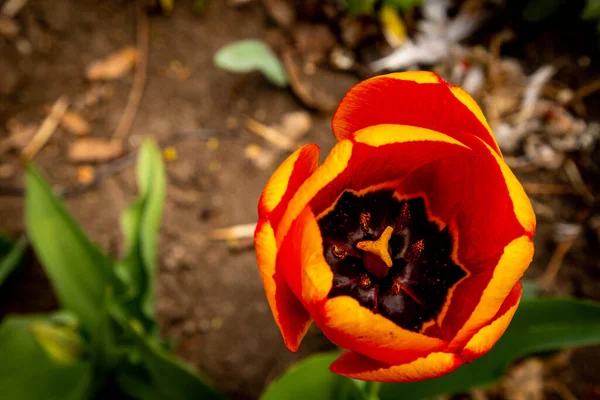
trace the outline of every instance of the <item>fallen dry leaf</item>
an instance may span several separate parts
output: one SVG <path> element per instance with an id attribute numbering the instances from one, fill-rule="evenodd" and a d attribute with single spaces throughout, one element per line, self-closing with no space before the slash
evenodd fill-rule
<path id="1" fill-rule="evenodd" d="M 26 4 L 28 0 L 7 0 L 3 5 L 1 11 L 3 15 L 11 18 L 16 16 Z"/>
<path id="2" fill-rule="evenodd" d="M 25 160 L 30 160 L 43 148 L 55 131 L 62 118 L 66 112 L 69 105 L 69 102 L 66 96 L 62 96 L 58 99 L 57 99 L 51 108 L 49 113 L 42 123 L 30 142 L 26 145 L 21 154 L 22 158 Z"/>
<path id="3" fill-rule="evenodd" d="M 14 38 L 18 35 L 19 31 L 19 27 L 11 18 L 0 16 L 0 35 L 10 39 Z"/>
<path id="4" fill-rule="evenodd" d="M 255 144 L 249 144 L 245 149 L 244 153 L 246 158 L 252 162 L 258 170 L 267 170 L 271 168 L 273 164 L 276 160 L 280 152 L 276 149 L 265 149 Z"/>
<path id="5" fill-rule="evenodd" d="M 230 227 L 218 229 L 213 230 L 210 235 L 210 238 L 214 240 L 220 240 L 241 239 L 252 238 L 256 229 L 256 223 L 249 223 L 247 224 L 235 225 Z"/>
<path id="6" fill-rule="evenodd" d="M 6 125 L 6 127 L 9 133 L 8 137 L 0 139 L 0 155 L 8 151 L 16 149 L 17 150 L 22 150 L 32 138 L 37 130 L 37 125 L 33 124 L 22 124 L 18 121 L 10 118 Z"/>
<path id="7" fill-rule="evenodd" d="M 67 111 L 63 117 L 60 123 L 61 127 L 70 133 L 80 136 L 87 135 L 90 131 L 90 127 L 88 123 L 81 115 L 77 113 L 72 111 Z"/>
<path id="8" fill-rule="evenodd" d="M 90 80 L 106 80 L 117 79 L 123 76 L 130 71 L 137 61 L 139 57 L 139 53 L 135 47 L 127 47 L 117 52 L 112 54 L 105 58 L 93 62 L 86 68 L 86 77 Z"/>
<path id="9" fill-rule="evenodd" d="M 281 132 L 283 133 L 294 141 L 299 139 L 308 133 L 312 126 L 312 118 L 309 112 L 305 111 L 295 111 L 286 113 L 282 117 L 280 127 Z"/>
<path id="10" fill-rule="evenodd" d="M 295 23 L 296 19 L 296 9 L 293 1 L 287 0 L 263 0 L 263 5 L 270 17 L 274 19 L 279 26 L 286 27 L 290 27 Z"/>
<path id="11" fill-rule="evenodd" d="M 97 162 L 108 161 L 118 157 L 123 153 L 123 147 L 120 141 L 107 141 L 106 139 L 94 138 L 82 138 L 74 142 L 69 146 L 68 153 L 68 158 L 73 162 Z"/>
<path id="12" fill-rule="evenodd" d="M 246 122 L 246 128 L 252 132 L 260 136 L 272 144 L 281 149 L 289 151 L 295 151 L 299 147 L 297 143 L 289 137 L 285 135 L 277 129 L 273 127 L 268 126 L 261 123 L 252 119 L 248 118 Z"/>

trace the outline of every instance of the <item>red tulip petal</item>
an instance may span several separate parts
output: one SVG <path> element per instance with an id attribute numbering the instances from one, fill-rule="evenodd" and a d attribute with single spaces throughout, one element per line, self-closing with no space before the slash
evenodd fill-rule
<path id="1" fill-rule="evenodd" d="M 368 79 L 354 86 L 346 95 L 340 104 L 332 120 L 334 134 L 338 140 L 352 138 L 355 132 L 366 127 L 379 124 L 398 124 L 422 127 L 443 133 L 469 145 L 475 136 L 480 138 L 499 154 L 499 148 L 481 110 L 473 99 L 462 89 L 450 85 L 433 72 L 412 72 L 394 73 Z"/>
<path id="2" fill-rule="evenodd" d="M 315 322 L 332 342 L 344 348 L 359 352 L 369 357 L 382 362 L 392 364 L 400 364 L 413 361 L 432 352 L 441 351 L 447 347 L 447 343 L 439 339 L 404 329 L 380 314 L 376 314 L 360 305 L 356 299 L 348 296 L 342 296 L 329 299 L 325 302 L 319 312 L 313 312 Z"/>
<path id="3" fill-rule="evenodd" d="M 322 165 L 306 180 L 289 202 L 286 211 L 283 215 L 275 231 L 277 244 L 281 244 L 292 224 L 314 196 L 320 189 L 337 177 L 340 173 L 344 171 L 352 154 L 353 144 L 349 141 L 342 141 L 333 148 Z"/>
<path id="4" fill-rule="evenodd" d="M 353 152 L 347 168 L 317 194 L 310 203 L 315 215 L 319 216 L 330 207 L 344 190 L 350 190 L 358 193 L 363 191 L 387 188 L 395 188 L 409 173 L 422 166 L 438 160 L 462 155 L 467 156 L 471 155 L 472 151 L 461 143 L 446 135 L 426 129 L 411 126 L 393 125 L 376 125 L 362 130 L 355 135 Z"/>
<path id="5" fill-rule="evenodd" d="M 274 173 L 267 183 L 259 200 L 259 219 L 269 218 L 272 226 L 275 231 L 289 202 L 298 189 L 302 184 L 317 168 L 319 159 L 319 147 L 315 144 L 308 144 L 299 149 L 287 158 Z"/>
<path id="6" fill-rule="evenodd" d="M 477 302 L 470 315 L 451 342 L 450 347 L 453 351 L 462 348 L 477 331 L 492 320 L 493 316 L 497 314 L 505 300 L 513 289 L 514 283 L 520 279 L 524 271 L 531 262 L 533 257 L 534 247 L 530 237 L 526 236 L 521 236 L 510 243 L 505 249 L 494 271 L 491 279 L 480 296 L 472 298 Z M 468 292 L 461 294 L 469 297 Z"/>
<path id="7" fill-rule="evenodd" d="M 522 292 L 522 285 L 519 281 L 513 288 L 509 295 L 503 303 L 492 322 L 480 329 L 469 341 L 462 351 L 461 356 L 468 362 L 472 361 L 486 353 L 492 348 L 507 329 L 516 311 L 519 304 Z"/>
<path id="8" fill-rule="evenodd" d="M 290 200 L 305 180 L 313 173 L 317 166 L 319 157 L 319 148 L 312 143 L 303 147 L 288 157 L 275 172 L 267 183 L 259 201 L 259 220 L 255 234 L 255 245 L 258 264 L 268 301 L 276 322 L 282 333 L 286 346 L 292 351 L 296 351 L 311 322 L 311 317 L 293 293 L 285 280 L 284 273 L 276 268 L 276 260 L 278 252 L 274 231 L 287 207 Z"/>
<path id="9" fill-rule="evenodd" d="M 312 320 L 310 316 L 302 304 L 290 289 L 282 273 L 276 270 L 277 247 L 273 230 L 268 220 L 264 219 L 258 223 L 255 235 L 255 244 L 257 259 L 266 295 L 274 318 L 282 334 L 287 348 L 291 351 L 296 352 Z"/>
<path id="10" fill-rule="evenodd" d="M 397 194 L 399 198 L 424 197 L 430 216 L 442 227 L 448 226 L 455 240 L 454 261 L 470 273 L 451 290 L 449 298 L 438 319 L 444 338 L 453 338 L 473 313 L 485 290 L 489 285 L 508 244 L 522 236 L 530 239 L 535 229 L 535 216 L 525 192 L 503 160 L 481 141 L 471 143 L 475 150 L 472 158 L 457 157 L 437 161 L 424 166 L 407 177 L 398 187 Z M 494 316 L 504 299 L 529 265 L 530 259 L 526 256 L 516 258 L 520 261 L 509 267 L 510 273 L 505 274 L 507 279 L 497 291 L 497 298 L 484 309 L 488 313 L 483 319 L 481 314 L 475 322 L 485 324 Z M 470 328 L 477 330 L 481 325 Z"/>
<path id="11" fill-rule="evenodd" d="M 431 353 L 424 357 L 420 358 L 408 363 L 397 365 L 391 365 L 379 362 L 354 352 L 346 352 L 330 365 L 330 370 L 335 373 L 355 379 L 383 382 L 410 382 L 436 378 L 447 374 L 453 371 L 464 363 L 461 357 L 455 354 L 440 352 Z"/>

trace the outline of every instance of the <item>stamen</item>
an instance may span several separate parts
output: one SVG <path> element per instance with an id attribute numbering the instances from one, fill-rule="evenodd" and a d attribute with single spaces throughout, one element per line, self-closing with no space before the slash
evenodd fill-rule
<path id="1" fill-rule="evenodd" d="M 345 259 L 348 253 L 337 246 L 333 244 L 332 249 L 332 254 L 337 258 L 341 259 L 341 260 Z"/>
<path id="2" fill-rule="evenodd" d="M 400 294 L 401 290 L 401 285 L 398 281 L 394 279 L 391 289 L 393 294 L 396 295 Z"/>
<path id="3" fill-rule="evenodd" d="M 400 213 L 396 230 L 397 233 L 401 233 L 403 230 L 407 228 L 410 222 L 410 209 L 408 203 L 409 202 L 404 202 L 404 203 L 401 209 Z"/>
<path id="4" fill-rule="evenodd" d="M 369 288 L 371 284 L 371 281 L 368 275 L 367 274 L 363 274 L 360 278 L 359 282 L 359 286 L 365 289 Z"/>
<path id="5" fill-rule="evenodd" d="M 422 239 L 412 244 L 411 247 L 406 256 L 405 259 L 408 263 L 413 263 L 419 260 L 424 249 L 424 242 Z"/>
<path id="6" fill-rule="evenodd" d="M 360 224 L 361 228 L 364 232 L 368 232 L 368 231 L 370 227 L 371 217 L 370 213 L 366 212 L 362 212 L 360 215 L 359 220 L 360 218 Z"/>
<path id="7" fill-rule="evenodd" d="M 388 319 L 402 328 L 436 338 L 443 338 L 442 333 L 436 323 L 451 290 L 467 273 L 452 261 L 453 238 L 446 228 L 441 230 L 435 222 L 430 221 L 424 199 L 398 200 L 393 190 L 383 190 L 357 195 L 349 191 L 344 192 L 333 208 L 318 220 L 323 240 L 323 254 L 333 273 L 332 287 L 327 297 L 349 296 L 358 301 L 361 306 Z"/>

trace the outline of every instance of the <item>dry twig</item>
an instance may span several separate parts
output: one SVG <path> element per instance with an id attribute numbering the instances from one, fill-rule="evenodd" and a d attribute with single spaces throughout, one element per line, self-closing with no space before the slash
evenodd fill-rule
<path id="1" fill-rule="evenodd" d="M 576 241 L 579 236 L 578 235 L 573 237 L 560 241 L 557 245 L 553 253 L 546 269 L 539 282 L 542 287 L 549 288 L 555 281 L 559 271 L 562 266 L 564 259 L 566 255 L 570 250 Z"/>
<path id="2" fill-rule="evenodd" d="M 147 74 L 147 64 L 149 41 L 149 25 L 147 16 L 140 5 L 136 3 L 137 35 L 137 45 L 139 53 L 139 58 L 136 66 L 133 84 L 129 95 L 127 104 L 116 129 L 113 135 L 113 140 L 123 140 L 129 132 L 134 122 L 143 93 L 146 82 Z"/>
<path id="3" fill-rule="evenodd" d="M 246 128 L 256 134 L 260 136 L 277 147 L 284 150 L 290 151 L 294 151 L 298 149 L 298 144 L 288 137 L 284 135 L 275 129 L 260 123 L 258 121 L 248 118 L 246 122 Z"/>
<path id="4" fill-rule="evenodd" d="M 563 184 L 551 183 L 524 182 L 523 186 L 525 190 L 528 194 L 535 195 L 574 194 L 575 190 L 571 186 Z"/>
<path id="5" fill-rule="evenodd" d="M 219 229 L 213 230 L 210 235 L 211 239 L 216 240 L 236 240 L 252 238 L 254 236 L 254 232 L 256 228 L 256 223 L 250 223 L 248 224 L 235 225 L 230 227 Z"/>
<path id="6" fill-rule="evenodd" d="M 600 79 L 598 79 L 588 83 L 577 89 L 569 101 L 565 104 L 565 108 L 566 107 L 570 106 L 588 96 L 600 90 Z"/>
<path id="7" fill-rule="evenodd" d="M 42 123 L 40 127 L 31 140 L 23 150 L 21 155 L 24 160 L 29 161 L 36 155 L 47 142 L 55 131 L 66 112 L 68 107 L 68 100 L 65 96 L 61 96 L 53 105 L 49 113 L 46 118 Z"/>
<path id="8" fill-rule="evenodd" d="M 109 177 L 123 170 L 134 163 L 136 159 L 137 151 L 133 151 L 121 157 L 104 164 L 96 169 L 93 180 L 84 184 L 79 184 L 65 188 L 64 190 L 58 193 L 59 197 L 69 197 L 81 194 L 92 188 L 96 187 Z M 180 141 L 191 139 L 195 139 L 206 140 L 218 134 L 225 137 L 234 137 L 233 132 L 219 132 L 215 130 L 206 128 L 188 132 L 177 132 L 165 140 L 159 143 L 160 148 L 164 148 Z M 19 197 L 23 196 L 25 192 L 24 188 L 0 185 L 0 196 L 7 197 Z"/>
<path id="9" fill-rule="evenodd" d="M 576 163 L 572 159 L 568 159 L 563 166 L 564 171 L 567 177 L 571 183 L 573 187 L 589 204 L 593 203 L 595 199 L 594 195 L 590 189 L 586 184 L 583 179 Z"/>
<path id="10" fill-rule="evenodd" d="M 578 400 L 578 397 L 574 395 L 568 387 L 563 383 L 559 381 L 555 380 L 551 380 L 544 383 L 544 388 L 548 391 L 550 391 L 554 393 L 564 400 Z"/>

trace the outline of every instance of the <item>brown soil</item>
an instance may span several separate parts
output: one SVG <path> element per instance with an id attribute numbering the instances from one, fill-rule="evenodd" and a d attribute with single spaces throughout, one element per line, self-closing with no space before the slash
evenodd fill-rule
<path id="1" fill-rule="evenodd" d="M 148 81 L 137 117 L 129 135 L 129 147 L 134 149 L 145 136 L 164 141 L 177 132 L 211 128 L 221 132 L 234 130 L 234 135 L 215 135 L 221 141 L 218 149 L 209 149 L 205 141 L 192 138 L 177 143 L 178 159 L 167 164 L 169 187 L 159 245 L 157 308 L 164 334 L 176 337 L 178 354 L 205 372 L 220 389 L 237 399 L 255 399 L 267 383 L 295 361 L 315 352 L 333 347 L 317 329 L 311 330 L 297 355 L 287 352 L 269 310 L 252 251 L 230 251 L 225 244 L 208 240 L 208 232 L 215 228 L 256 221 L 256 201 L 271 172 L 258 170 L 243 156 L 246 145 L 261 141 L 239 127 L 245 116 L 253 116 L 269 124 L 278 122 L 284 113 L 304 108 L 288 91 L 272 87 L 260 74 L 236 75 L 215 68 L 212 58 L 217 49 L 237 39 L 264 38 L 268 21 L 257 1 L 236 9 L 221 1 L 207 1 L 207 8 L 198 16 L 190 12 L 191 1 L 177 1 L 173 15 L 151 15 Z M 30 1 L 18 18 L 33 44 L 32 56 L 19 55 L 12 43 L 0 48 L 2 67 L 16 77 L 16 89 L 8 96 L 0 95 L 0 138 L 6 135 L 5 124 L 10 117 L 24 123 L 37 123 L 45 117 L 45 108 L 63 94 L 74 100 L 89 87 L 83 76 L 87 64 L 135 42 L 135 10 L 133 2 L 122 0 Z M 121 248 L 121 234 L 117 228 L 120 211 L 136 196 L 132 166 L 94 189 L 68 199 L 68 207 L 95 241 L 117 255 Z M 10 312 L 46 311 L 56 305 L 40 268 L 31 264 L 16 273 L 2 288 L 0 315 Z M 581 240 L 567 258 L 559 276 L 557 292 L 600 300 L 597 240 Z M 73 137 L 60 130 L 35 159 L 56 188 L 76 184 L 76 166 L 66 159 L 66 150 Z M 133 76 L 109 83 L 113 95 L 84 114 L 92 121 L 92 136 L 108 138 L 112 134 L 125 107 Z M 545 269 L 555 245 L 551 238 L 553 221 L 540 220 L 536 240 L 537 252 L 528 276 L 537 277 Z M 13 234 L 22 233 L 22 197 L 0 197 L 0 227 Z M 330 115 L 313 114 L 313 127 L 306 140 L 320 144 L 325 155 L 334 141 L 329 129 Z M 0 165 L 7 165 L 15 171 L 0 179 L 2 187 L 22 187 L 22 170 L 16 153 L 2 155 Z M 344 93 L 358 78 L 338 73 L 335 79 L 329 79 L 332 93 Z M 563 205 L 559 216 L 568 220 L 578 206 L 577 199 L 560 198 L 554 208 Z M 174 61 L 191 70 L 189 78 L 181 81 L 165 73 Z M 591 362 L 597 370 L 598 362 L 583 356 L 574 358 L 576 366 L 569 373 L 593 383 L 579 368 Z M 586 397 L 591 389 L 586 386 L 577 394 Z M 525 180 L 545 179 L 530 174 Z"/>

